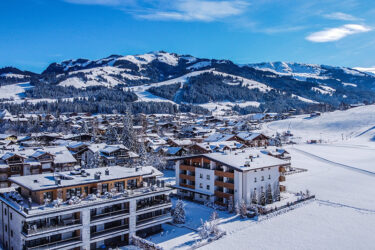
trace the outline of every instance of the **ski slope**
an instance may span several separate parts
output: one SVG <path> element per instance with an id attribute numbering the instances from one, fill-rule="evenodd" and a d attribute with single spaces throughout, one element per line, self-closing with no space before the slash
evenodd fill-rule
<path id="1" fill-rule="evenodd" d="M 13 84 L 0 86 L 0 99 L 8 99 L 19 100 L 25 97 L 24 94 L 25 90 L 26 90 L 33 87 L 29 82 L 21 82 L 23 83 L 19 83 Z"/>
<path id="2" fill-rule="evenodd" d="M 366 142 L 373 142 L 375 145 L 375 105 L 367 105 L 343 111 L 338 111 L 323 113 L 318 117 L 311 118 L 307 115 L 296 116 L 295 118 L 277 121 L 269 123 L 264 126 L 264 131 L 270 134 L 281 133 L 289 129 L 294 136 L 295 141 L 301 140 L 302 141 L 313 140 L 318 140 L 322 139 L 325 142 L 343 142 L 359 144 L 363 144 L 367 146 L 372 145 Z"/>

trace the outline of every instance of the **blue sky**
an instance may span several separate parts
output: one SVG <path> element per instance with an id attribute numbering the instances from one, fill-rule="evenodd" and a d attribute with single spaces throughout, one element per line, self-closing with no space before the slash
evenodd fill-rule
<path id="1" fill-rule="evenodd" d="M 375 66 L 375 1 L 371 0 L 294 0 L 261 0 L 253 1 L 237 0 L 231 1 L 195 0 L 50 0 L 0 0 L 0 67 L 9 66 L 40 72 L 52 62 L 75 58 L 97 59 L 114 54 L 137 54 L 160 50 L 208 58 L 229 59 L 237 63 L 247 63 L 269 61 L 293 61 L 354 67 L 358 66 L 365 67 Z"/>

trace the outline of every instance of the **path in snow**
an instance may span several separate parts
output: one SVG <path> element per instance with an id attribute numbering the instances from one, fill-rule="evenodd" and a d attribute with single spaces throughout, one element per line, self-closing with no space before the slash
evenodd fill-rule
<path id="1" fill-rule="evenodd" d="M 293 148 L 293 150 L 299 151 L 301 153 L 305 155 L 311 157 L 309 158 L 314 158 L 319 160 L 330 164 L 333 165 L 341 167 L 358 172 L 372 176 L 375 176 L 375 172 L 365 170 L 351 166 L 335 162 L 324 158 L 316 155 L 297 148 Z"/>
<path id="2" fill-rule="evenodd" d="M 315 200 L 319 202 L 319 204 L 326 205 L 330 205 L 342 207 L 350 208 L 360 211 L 368 212 L 373 213 L 375 213 L 375 210 L 373 209 L 369 209 L 356 207 L 340 203 L 328 201 L 329 200 L 323 200 L 317 199 Z"/>

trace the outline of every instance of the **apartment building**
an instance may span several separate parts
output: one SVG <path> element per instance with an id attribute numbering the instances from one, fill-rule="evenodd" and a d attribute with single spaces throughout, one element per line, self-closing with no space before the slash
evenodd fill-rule
<path id="1" fill-rule="evenodd" d="M 176 187 L 178 190 L 178 194 L 186 198 L 203 202 L 207 201 L 226 206 L 231 197 L 235 203 L 243 199 L 247 204 L 251 203 L 254 193 L 258 198 L 270 185 L 273 192 L 280 190 L 285 192 L 285 186 L 279 184 L 285 180 L 284 172 L 286 167 L 291 163 L 262 153 L 260 149 L 248 148 L 240 151 L 231 151 L 203 154 L 178 158 L 175 165 L 176 177 Z"/>
<path id="2" fill-rule="evenodd" d="M 161 225 L 172 220 L 170 213 L 171 204 L 169 196 L 172 190 L 157 178 L 163 174 L 151 166 L 131 168 L 113 166 L 109 168 L 82 169 L 69 172 L 51 173 L 27 176 L 11 177 L 10 181 L 19 186 L 16 191 L 0 192 L 0 207 L 2 215 L 0 219 L 0 239 L 4 248 L 9 250 L 30 249 L 106 249 L 129 244 L 132 234 L 144 236 L 161 230 Z"/>

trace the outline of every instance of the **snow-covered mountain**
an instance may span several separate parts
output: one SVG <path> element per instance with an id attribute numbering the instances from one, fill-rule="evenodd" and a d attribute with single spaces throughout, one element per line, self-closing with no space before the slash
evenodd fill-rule
<path id="1" fill-rule="evenodd" d="M 370 73 L 351 68 L 297 63 L 275 62 L 241 65 L 236 64 L 228 60 L 207 59 L 161 51 L 139 55 L 113 55 L 97 60 L 79 59 L 69 60 L 49 65 L 41 74 L 33 77 L 32 83 L 36 86 L 29 97 L 50 98 L 51 92 L 57 98 L 65 98 L 70 97 L 63 88 L 75 88 L 74 96 L 81 96 L 88 91 L 96 91 L 92 88 L 115 88 L 121 91 L 131 91 L 132 99 L 141 102 L 155 101 L 176 104 L 196 104 L 204 106 L 211 103 L 233 103 L 237 110 L 246 108 L 245 103 L 252 103 L 249 109 L 259 111 L 266 110 L 281 111 L 290 108 L 300 108 L 305 110 L 314 105 L 329 105 L 336 108 L 342 103 L 375 102 L 375 76 Z M 51 90 L 46 93 L 45 89 Z"/>
<path id="2" fill-rule="evenodd" d="M 367 73 L 367 74 L 371 74 L 371 75 L 375 76 L 375 67 L 366 68 L 360 67 L 355 67 L 354 69 L 359 71 Z"/>
<path id="3" fill-rule="evenodd" d="M 3 85 L 15 83 L 26 82 L 30 80 L 32 76 L 33 76 L 37 75 L 33 73 L 28 71 L 23 71 L 13 67 L 7 67 L 3 68 L 0 68 L 0 86 Z"/>

